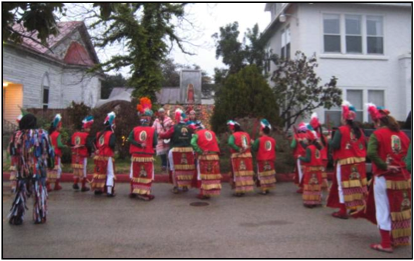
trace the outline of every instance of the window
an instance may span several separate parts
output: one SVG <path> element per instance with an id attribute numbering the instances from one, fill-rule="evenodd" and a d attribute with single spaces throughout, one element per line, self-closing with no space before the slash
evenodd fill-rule
<path id="1" fill-rule="evenodd" d="M 346 15 L 345 17 L 346 39 L 346 53 L 362 53 L 362 37 L 361 20 L 361 16 L 355 15 Z"/>
<path id="2" fill-rule="evenodd" d="M 323 29 L 324 53 L 331 53 L 354 54 L 384 54 L 384 34 L 383 32 L 384 26 L 383 16 L 358 15 L 344 14 L 323 14 Z"/>
<path id="3" fill-rule="evenodd" d="M 356 119 L 356 121 L 363 122 L 363 112 L 364 108 L 363 103 L 363 91 L 361 90 L 347 90 L 347 100 L 355 107 L 357 116 Z"/>
<path id="4" fill-rule="evenodd" d="M 44 109 L 48 109 L 49 105 L 49 101 L 50 83 L 48 73 L 46 72 L 43 77 L 42 82 L 42 108 Z"/>
<path id="5" fill-rule="evenodd" d="M 283 58 L 290 59 L 290 49 L 291 44 L 290 43 L 291 41 L 291 37 L 290 28 L 286 28 L 286 29 L 282 31 L 282 35 L 281 38 L 282 42 L 281 47 L 282 45 L 281 52 L 281 57 Z"/>
<path id="6" fill-rule="evenodd" d="M 326 125 L 330 128 L 334 127 L 338 127 L 341 126 L 341 122 L 342 114 L 341 108 L 337 108 L 327 111 L 325 111 L 325 121 Z"/>
<path id="7" fill-rule="evenodd" d="M 368 93 L 368 102 L 371 103 L 375 104 L 376 106 L 385 107 L 385 98 L 384 91 L 380 90 L 369 90 Z M 369 122 L 372 123 L 372 120 L 370 116 L 369 118 Z"/>
<path id="8" fill-rule="evenodd" d="M 340 15 L 327 14 L 325 15 L 324 16 L 324 48 L 325 52 L 338 53 L 342 52 L 341 51 L 341 41 L 340 20 Z"/>
<path id="9" fill-rule="evenodd" d="M 366 18 L 367 24 L 366 23 L 367 31 L 367 53 L 370 54 L 383 54 L 384 52 L 383 26 L 383 18 L 379 16 L 367 16 L 367 20 Z"/>

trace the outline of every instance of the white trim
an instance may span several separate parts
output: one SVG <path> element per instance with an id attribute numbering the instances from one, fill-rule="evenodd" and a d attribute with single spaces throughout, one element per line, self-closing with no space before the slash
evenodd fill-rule
<path id="1" fill-rule="evenodd" d="M 323 53 L 318 55 L 318 58 L 323 59 L 343 59 L 350 60 L 348 59 L 357 60 L 371 60 L 388 61 L 389 59 L 389 57 L 388 56 L 378 55 L 371 55 L 359 54 L 361 55 L 355 54 L 348 54 L 328 53 Z"/>

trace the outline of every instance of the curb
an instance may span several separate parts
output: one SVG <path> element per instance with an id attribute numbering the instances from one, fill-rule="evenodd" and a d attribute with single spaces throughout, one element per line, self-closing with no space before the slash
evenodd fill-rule
<path id="1" fill-rule="evenodd" d="M 289 173 L 291 174 L 276 174 L 277 183 L 278 182 L 293 182 L 294 178 L 294 173 Z M 154 182 L 157 183 L 169 183 L 169 175 L 167 174 L 155 174 L 155 178 Z M 129 174 L 116 174 L 116 182 L 121 183 L 129 183 L 130 181 Z M 62 173 L 60 182 L 73 182 L 73 174 L 71 173 Z M 3 181 L 8 181 L 10 178 L 10 173 L 8 172 L 3 172 Z M 229 174 L 222 174 L 223 177 L 222 182 L 229 182 L 230 176 Z M 88 180 L 92 180 L 93 176 L 92 174 L 88 174 L 87 177 Z M 328 173 L 328 179 L 331 180 L 333 175 L 333 173 Z"/>

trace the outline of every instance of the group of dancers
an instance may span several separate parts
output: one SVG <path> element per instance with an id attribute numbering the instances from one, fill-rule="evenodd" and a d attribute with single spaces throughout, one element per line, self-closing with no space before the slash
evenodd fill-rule
<path id="1" fill-rule="evenodd" d="M 370 245 L 373 249 L 386 252 L 393 252 L 393 246 L 408 244 L 411 233 L 411 175 L 407 169 L 406 158 L 410 142 L 388 110 L 369 104 L 368 110 L 377 129 L 369 139 L 368 146 L 366 137 L 355 121 L 357 112 L 350 103 L 344 102 L 342 109 L 342 124 L 332 137 L 324 135 L 317 115 L 313 114 L 309 124 L 301 123 L 295 131 L 291 146 L 297 163 L 295 179 L 305 207 L 312 208 L 322 204 L 322 190 L 329 187 L 326 173 L 329 151 L 333 154 L 335 169 L 327 203 L 328 207 L 339 208 L 332 217 L 346 219 L 350 216 L 366 218 L 379 226 L 382 243 Z M 88 115 L 82 122 L 82 129 L 73 134 L 67 146 L 61 141 L 62 116 L 56 115 L 48 132 L 36 127 L 36 119 L 31 113 L 18 118 L 19 128 L 13 135 L 9 147 L 12 165 L 11 180 L 15 195 L 10 215 L 10 224 L 22 225 L 28 195 L 34 194 L 35 202 L 33 216 L 35 223 L 46 223 L 48 191 L 61 189 L 60 183 L 62 149 L 69 145 L 72 151 L 72 165 L 74 177 L 73 189 L 85 192 L 92 189 L 95 195 L 105 194 L 109 197 L 115 196 L 115 168 L 114 155 L 116 139 L 114 134 L 116 114 L 110 111 L 104 122 L 104 129 L 91 138 L 90 131 L 95 119 Z M 156 198 L 151 194 L 154 177 L 154 154 L 162 156 L 162 167 L 168 170 L 173 194 L 183 193 L 194 187 L 199 189 L 198 198 L 204 200 L 220 195 L 222 178 L 219 160 L 220 155 L 219 140 L 214 132 L 205 128 L 194 116 L 195 112 L 191 110 L 189 119 L 181 109 L 174 111 L 175 125 L 171 119 L 167 129 L 164 125 L 165 118 L 158 119 L 151 125 L 153 115 L 151 99 L 143 97 L 137 107 L 140 123 L 128 136 L 131 157 L 130 178 L 130 197 L 150 201 Z M 231 120 L 227 124 L 230 134 L 227 144 L 230 148 L 231 174 L 230 181 L 234 196 L 241 197 L 258 187 L 261 194 L 267 195 L 276 185 L 276 142 L 270 135 L 272 127 L 267 120 L 261 119 L 260 138 L 252 140 L 247 132 L 243 131 L 239 123 Z M 367 155 L 373 163 L 373 177 L 368 183 L 365 164 Z M 92 181 L 87 180 L 87 161 L 91 156 L 95 162 Z M 160 144 L 168 144 L 168 149 L 160 148 Z M 254 166 L 252 151 L 256 156 L 256 166 Z"/>

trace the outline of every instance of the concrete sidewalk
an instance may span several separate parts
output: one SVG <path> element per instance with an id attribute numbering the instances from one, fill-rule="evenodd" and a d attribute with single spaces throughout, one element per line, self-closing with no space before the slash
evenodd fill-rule
<path id="1" fill-rule="evenodd" d="M 117 197 L 94 196 L 92 192 L 81 193 L 72 191 L 70 184 L 64 184 L 64 190 L 57 192 L 51 192 L 49 196 L 49 214 L 47 224 L 35 225 L 31 223 L 32 199 L 27 200 L 29 209 L 23 226 L 10 226 L 6 218 L 13 198 L 7 190 L 3 192 L 3 258 L 412 258 L 411 247 L 397 248 L 393 254 L 380 253 L 369 249 L 369 243 L 379 242 L 379 233 L 376 227 L 364 220 L 338 220 L 330 216 L 332 210 L 327 208 L 307 209 L 302 206 L 301 196 L 295 193 L 296 187 L 291 183 L 280 183 L 272 194 L 265 196 L 254 194 L 241 198 L 233 198 L 228 184 L 223 184 L 222 196 L 209 201 L 210 205 L 205 207 L 194 207 L 189 204 L 200 201 L 195 198 L 197 191 L 193 190 L 185 194 L 174 195 L 170 192 L 171 186 L 167 184 L 155 184 L 153 193 L 156 197 L 154 201 L 148 202 L 128 198 L 129 188 L 128 184 L 117 184 Z"/>

